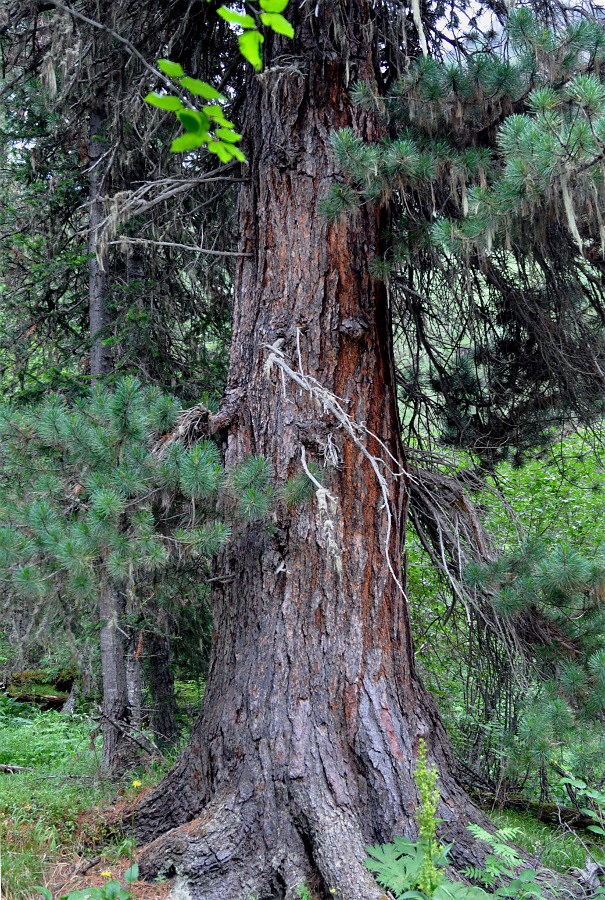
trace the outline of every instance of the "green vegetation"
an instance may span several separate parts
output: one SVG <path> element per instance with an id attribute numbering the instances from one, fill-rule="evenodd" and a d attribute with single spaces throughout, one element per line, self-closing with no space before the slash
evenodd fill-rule
<path id="1" fill-rule="evenodd" d="M 0 205 L 0 892 L 9 900 L 51 899 L 126 900 L 137 893 L 134 831 L 160 840 L 203 803 L 212 828 L 216 785 L 225 790 L 236 824 L 207 876 L 239 896 L 229 850 L 262 829 L 267 859 L 251 898 L 273 889 L 308 900 L 354 900 L 367 871 L 355 883 L 327 826 L 312 816 L 348 785 L 347 842 L 382 839 L 395 821 L 417 836 L 370 847 L 366 867 L 396 900 L 471 900 L 543 897 L 542 865 L 563 874 L 605 861 L 605 460 L 601 448 L 605 413 L 605 31 L 602 10 L 550 2 L 397 5 L 365 2 L 206 4 L 8 2 L 1 18 Z M 439 702 L 457 760 L 454 774 L 494 818 L 494 833 L 474 826 L 464 837 L 486 853 L 484 863 L 452 873 L 457 847 L 439 841 L 439 779 L 451 754 L 412 675 L 415 663 Z M 273 783 L 289 846 L 243 809 L 264 779 Z M 151 823 L 127 803 L 162 776 L 190 733 L 177 779 L 150 796 Z M 109 880 L 73 889 L 59 874 L 85 856 L 99 857 Z M 372 809 L 375 772 L 386 781 L 401 776 L 422 733 L 409 797 L 386 791 Z M 398 673 L 371 710 L 369 683 L 378 671 Z M 296 709 L 275 720 L 273 696 L 292 688 Z M 126 801 L 122 834 L 111 834 L 104 811 Z M 194 872 L 206 830 L 181 852 Z M 306 770 L 305 754 L 324 761 L 325 779 Z M 284 771 L 304 773 L 296 799 Z M 406 555 L 402 582 L 391 546 Z M 192 728 L 206 691 L 204 727 Z M 399 591 L 409 598 L 411 634 Z M 315 279 L 301 297 L 304 272 Z M 380 489 L 359 482 L 365 470 Z M 314 715 L 315 729 L 296 744 Z"/>
<path id="2" fill-rule="evenodd" d="M 95 777 L 98 767 L 95 750 L 91 746 L 91 723 L 83 718 L 68 719 L 53 711 L 41 712 L 33 707 L 0 697 L 0 764 L 23 767 L 32 770 L 0 775 L 0 834 L 3 850 L 2 880 L 4 896 L 11 899 L 31 897 L 34 885 L 39 884 L 66 851 L 84 852 L 99 835 L 91 824 L 81 825 L 79 817 L 109 795 L 109 788 L 103 790 Z"/>
<path id="3" fill-rule="evenodd" d="M 417 812 L 419 839 L 416 843 L 398 836 L 391 844 L 367 848 L 370 856 L 365 865 L 376 875 L 378 881 L 399 900 L 482 900 L 491 895 L 521 899 L 528 897 L 542 898 L 543 894 L 537 871 L 528 867 L 511 843 L 517 836 L 515 828 L 501 828 L 495 834 L 475 825 L 468 826 L 471 833 L 491 849 L 482 868 L 467 868 L 462 873 L 472 884 L 451 880 L 444 871 L 452 845 L 440 847 L 436 838 L 437 819 L 436 814 L 439 797 L 436 768 L 427 763 L 425 744 L 421 742 L 415 778 L 421 800 Z"/>

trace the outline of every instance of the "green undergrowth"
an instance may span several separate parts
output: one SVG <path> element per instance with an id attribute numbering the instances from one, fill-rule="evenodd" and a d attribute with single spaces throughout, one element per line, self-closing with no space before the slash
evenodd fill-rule
<path id="1" fill-rule="evenodd" d="M 489 810 L 490 817 L 498 828 L 513 828 L 517 830 L 515 840 L 519 847 L 532 856 L 536 866 L 540 866 L 564 873 L 571 868 L 583 869 L 586 863 L 586 853 L 588 849 L 595 861 L 605 864 L 605 848 L 602 840 L 582 830 L 580 835 L 581 841 L 568 827 L 540 822 L 531 814 L 518 811 L 508 810 L 497 812 Z"/>
<path id="2" fill-rule="evenodd" d="M 0 764 L 25 767 L 26 771 L 16 771 L 12 774 L 0 773 L 0 836 L 2 852 L 2 900 L 39 900 L 40 894 L 33 887 L 44 884 L 59 863 L 76 855 L 93 857 L 100 855 L 111 863 L 121 855 L 131 853 L 132 849 L 128 841 L 117 845 L 103 824 L 102 809 L 135 795 L 140 789 L 157 780 L 162 774 L 158 768 L 129 774 L 118 782 L 100 778 L 98 766 L 100 735 L 95 736 L 96 723 L 84 716 L 63 717 L 55 711 L 40 711 L 35 707 L 0 696 Z"/>

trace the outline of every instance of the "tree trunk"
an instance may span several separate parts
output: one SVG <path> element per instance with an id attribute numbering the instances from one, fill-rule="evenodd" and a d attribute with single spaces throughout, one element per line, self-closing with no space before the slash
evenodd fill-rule
<path id="1" fill-rule="evenodd" d="M 150 631 L 148 641 L 149 688 L 151 699 L 151 716 L 155 742 L 161 747 L 171 746 L 176 740 L 178 733 L 176 718 L 176 704 L 174 688 L 174 677 L 172 669 L 167 619 L 166 614 L 163 610 L 158 610 L 157 628 Z"/>
<path id="2" fill-rule="evenodd" d="M 240 524 L 218 562 L 223 579 L 215 581 L 213 650 L 202 710 L 188 748 L 164 781 L 134 812 L 138 841 L 153 841 L 141 857 L 141 869 L 148 877 L 162 872 L 184 876 L 193 900 L 233 897 L 295 898 L 297 887 L 310 877 L 339 899 L 378 900 L 383 894 L 363 865 L 366 844 L 391 840 L 394 834 L 416 835 L 417 792 L 413 776 L 421 737 L 440 773 L 442 830 L 457 838 L 460 857 L 478 864 L 463 825 L 483 819 L 451 775 L 451 750 L 434 704 L 415 674 L 407 602 L 388 565 L 399 571 L 408 493 L 400 437 L 392 362 L 391 327 L 385 286 L 370 275 L 386 222 L 380 212 L 364 206 L 354 220 L 328 227 L 320 205 L 335 174 L 328 141 L 331 130 L 352 124 L 364 138 L 380 138 L 372 119 L 352 109 L 347 90 L 358 80 L 376 81 L 375 42 L 369 2 L 353 0 L 345 6 L 329 0 L 292 9 L 297 34 L 293 42 L 267 41 L 266 71 L 251 80 L 246 116 L 250 181 L 242 190 L 240 212 L 243 258 L 236 283 L 229 385 L 223 410 L 231 410 L 224 451 L 227 467 L 262 453 L 272 465 L 277 486 L 301 471 L 301 449 L 315 463 L 337 506 L 320 492 L 317 502 L 279 511 L 275 523 Z M 295 372 L 310 373 L 322 387 L 340 399 L 349 417 L 372 432 L 355 431 L 355 440 L 325 406 L 284 374 L 270 348 L 277 348 Z M 380 474 L 398 473 L 387 482 L 391 530 L 382 492 L 369 456 L 377 456 Z"/>
<path id="3" fill-rule="evenodd" d="M 89 326 L 91 346 L 90 351 L 90 372 L 93 378 L 109 374 L 112 369 L 112 355 L 110 347 L 104 344 L 110 319 L 108 310 L 109 290 L 109 279 L 106 260 L 102 265 L 97 253 L 97 241 L 99 227 L 105 216 L 105 208 L 103 200 L 103 181 L 105 169 L 101 159 L 106 150 L 104 138 L 106 133 L 104 112 L 100 105 L 90 114 L 88 153 L 90 170 L 89 175 L 89 203 L 90 207 L 88 247 L 89 255 Z"/>
<path id="4" fill-rule="evenodd" d="M 125 667 L 130 723 L 136 729 L 140 729 L 142 720 L 141 699 L 142 688 L 141 681 L 141 668 L 139 658 L 137 654 L 137 634 L 130 634 L 126 643 L 125 654 Z"/>
<path id="5" fill-rule="evenodd" d="M 131 749 L 126 738 L 130 717 L 123 636 L 119 623 L 123 612 L 123 604 L 118 591 L 108 583 L 99 595 L 99 616 L 101 621 L 100 640 L 103 693 L 103 738 L 101 764 L 103 769 L 120 768 L 124 763 L 125 753 Z"/>
<path id="6" fill-rule="evenodd" d="M 75 712 L 76 705 L 80 695 L 80 683 L 78 677 L 76 677 L 73 682 L 68 696 L 61 709 L 61 715 L 70 716 Z"/>

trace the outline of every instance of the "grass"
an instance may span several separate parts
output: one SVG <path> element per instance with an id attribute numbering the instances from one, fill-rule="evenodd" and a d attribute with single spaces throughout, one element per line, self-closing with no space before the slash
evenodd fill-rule
<path id="1" fill-rule="evenodd" d="M 103 854 L 97 849 L 100 843 L 108 843 L 100 813 L 102 807 L 135 793 L 132 784 L 132 774 L 120 784 L 100 779 L 98 771 L 98 739 L 92 734 L 95 724 L 84 716 L 65 718 L 55 711 L 41 711 L 33 707 L 0 696 L 0 763 L 27 767 L 28 771 L 11 774 L 0 774 L 0 837 L 2 848 L 2 900 L 26 900 L 41 896 L 33 890 L 35 885 L 44 884 L 45 874 L 67 856 L 81 855 L 104 855 L 113 862 L 120 854 L 132 852 L 127 841 L 106 848 Z M 158 778 L 158 772 L 137 774 L 136 778 L 145 784 Z"/>
<path id="2" fill-rule="evenodd" d="M 45 710 L 17 701 L 6 695 L 0 695 L 0 763 L 26 767 L 27 771 L 0 775 L 0 841 L 2 873 L 0 900 L 39 900 L 40 895 L 33 887 L 44 884 L 59 864 L 79 856 L 102 857 L 105 868 L 112 868 L 122 856 L 126 865 L 133 852 L 132 841 L 127 837 L 119 843 L 107 833 L 103 820 L 103 810 L 131 797 L 160 779 L 165 768 L 154 764 L 146 770 L 140 769 L 118 780 L 99 777 L 99 760 L 101 739 L 96 722 L 83 715 L 65 717 L 55 710 Z M 178 682 L 177 695 L 181 711 L 188 710 L 190 724 L 199 706 L 203 689 L 197 682 Z M 172 760 L 178 751 L 176 747 L 169 756 Z M 179 746 L 187 739 L 186 730 Z"/>
<path id="3" fill-rule="evenodd" d="M 573 832 L 564 827 L 542 823 L 527 813 L 509 810 L 500 812 L 490 811 L 489 815 L 498 828 L 513 827 L 520 829 L 515 841 L 519 846 L 533 857 L 535 866 L 543 866 L 563 873 L 574 867 L 582 870 L 586 863 L 586 850 L 581 841 L 584 843 L 597 862 L 605 862 L 605 854 L 602 841 L 595 840 L 595 836 L 583 830 L 579 833 L 580 841 Z"/>

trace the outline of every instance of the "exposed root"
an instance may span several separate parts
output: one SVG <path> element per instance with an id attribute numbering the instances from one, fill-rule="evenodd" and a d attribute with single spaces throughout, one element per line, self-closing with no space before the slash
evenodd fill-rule
<path id="1" fill-rule="evenodd" d="M 312 847 L 313 861 L 328 892 L 337 898 L 355 898 L 355 900 L 379 900 L 384 896 L 384 892 L 377 884 L 365 866 L 364 861 L 368 856 L 360 827 L 353 817 L 329 802 L 329 797 L 314 800 L 311 804 L 313 813 L 306 812 L 302 814 L 306 824 Z"/>
<path id="2" fill-rule="evenodd" d="M 245 802 L 237 795 L 231 794 L 220 801 L 215 800 L 201 816 L 155 840 L 142 851 L 139 864 L 142 877 L 149 879 L 159 876 L 175 878 L 179 894 L 193 900 L 224 900 L 228 897 L 254 897 L 259 900 L 296 900 L 300 887 L 319 876 L 324 889 L 336 898 L 354 898 L 358 900 L 381 900 L 384 894 L 363 864 L 366 854 L 361 830 L 352 816 L 348 816 L 325 797 L 322 804 L 312 802 L 313 814 L 299 813 L 294 824 L 289 813 L 282 817 L 278 812 L 275 821 L 267 821 L 266 811 L 256 798 Z"/>

